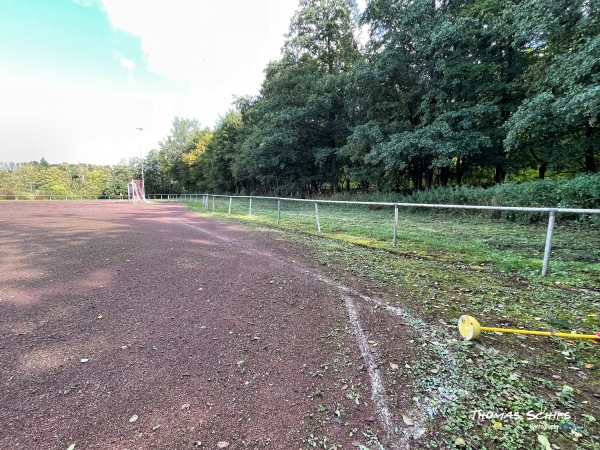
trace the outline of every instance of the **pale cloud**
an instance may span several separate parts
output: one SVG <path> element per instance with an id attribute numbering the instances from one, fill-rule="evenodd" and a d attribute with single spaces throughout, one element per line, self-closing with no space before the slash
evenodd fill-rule
<path id="1" fill-rule="evenodd" d="M 72 2 L 81 6 L 87 7 L 98 6 L 100 5 L 99 0 L 71 0 Z"/>
<path id="2" fill-rule="evenodd" d="M 298 6 L 298 0 L 109 0 L 99 0 L 113 27 L 139 37 L 146 67 L 149 71 L 183 83 L 187 88 L 185 95 L 174 98 L 172 104 L 180 108 L 174 115 L 198 118 L 203 126 L 210 126 L 229 109 L 235 96 L 257 94 L 264 79 L 264 70 L 269 62 L 280 58 L 285 35 L 289 29 L 290 21 Z M 359 9 L 364 9 L 366 0 L 358 0 Z"/>
<path id="3" fill-rule="evenodd" d="M 131 72 L 132 71 L 136 68 L 136 65 L 134 61 L 123 56 L 120 52 L 116 51 L 113 51 L 113 56 L 119 63 L 121 67 L 127 71 Z"/>
<path id="4" fill-rule="evenodd" d="M 280 51 L 292 16 L 298 5 L 298 0 L 230 0 L 208 1 L 175 0 L 163 1 L 124 0 L 101 0 L 110 21 L 114 27 L 139 37 L 148 70 L 172 79 L 184 82 L 189 89 L 185 101 L 177 101 L 182 108 L 178 115 L 198 118 L 203 125 L 213 125 L 218 116 L 224 114 L 230 107 L 234 96 L 257 94 L 264 78 L 264 70 L 268 62 L 280 58 Z"/>
<path id="5" fill-rule="evenodd" d="M 33 77 L 4 75 L 2 79 L 3 91 L 0 107 L 0 122 L 7 125 L 0 141 L 0 161 L 32 161 L 45 157 L 50 163 L 59 163 L 63 161 L 109 164 L 114 164 L 123 159 L 139 156 L 141 151 L 146 152 L 168 133 L 173 114 L 177 109 L 167 94 L 146 95 L 129 91 L 101 89 L 97 86 L 77 86 L 67 81 L 41 80 Z M 139 133 L 135 127 L 144 127 L 144 133 Z"/>

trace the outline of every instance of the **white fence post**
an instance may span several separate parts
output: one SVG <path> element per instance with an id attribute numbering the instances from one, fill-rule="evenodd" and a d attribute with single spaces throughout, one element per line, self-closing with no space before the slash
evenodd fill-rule
<path id="1" fill-rule="evenodd" d="M 252 215 L 252 197 L 250 197 L 249 200 L 249 217 L 253 216 Z"/>
<path id="2" fill-rule="evenodd" d="M 228 213 L 229 217 L 231 215 L 232 201 L 232 197 L 230 197 L 229 200 L 229 209 Z"/>
<path id="3" fill-rule="evenodd" d="M 315 216 L 318 232 L 321 233 L 321 229 L 319 219 L 318 207 L 318 203 L 316 201 L 315 204 Z"/>
<path id="4" fill-rule="evenodd" d="M 546 278 L 548 270 L 551 251 L 552 245 L 552 241 L 555 224 L 556 213 L 556 209 L 552 209 L 550 212 L 546 239 L 544 255 L 542 271 L 541 276 Z"/>
<path id="5" fill-rule="evenodd" d="M 281 201 L 278 197 L 277 202 L 277 225 L 280 225 L 280 219 L 281 205 Z"/>
<path id="6" fill-rule="evenodd" d="M 397 247 L 397 237 L 398 217 L 398 206 L 396 203 L 394 206 L 394 218 L 393 237 L 393 247 Z"/>

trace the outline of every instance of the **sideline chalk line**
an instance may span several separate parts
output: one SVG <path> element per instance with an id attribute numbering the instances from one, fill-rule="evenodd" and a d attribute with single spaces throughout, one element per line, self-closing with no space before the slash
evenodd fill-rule
<path id="1" fill-rule="evenodd" d="M 404 322 L 416 330 L 421 337 L 435 346 L 445 363 L 453 367 L 456 363 L 456 358 L 438 341 L 432 340 L 433 332 L 436 328 L 415 317 L 407 311 L 401 308 L 389 305 L 384 302 L 361 293 L 354 289 L 304 267 L 299 267 L 284 259 L 269 252 L 257 250 L 239 240 L 178 220 L 177 223 L 208 235 L 218 240 L 238 247 L 281 264 L 285 264 L 294 272 L 310 276 L 316 280 L 332 287 L 342 294 L 344 302 L 371 384 L 371 398 L 377 409 L 380 425 L 386 435 L 386 441 L 390 443 L 392 449 L 410 449 L 413 441 L 425 434 L 426 430 L 424 425 L 427 417 L 420 407 L 407 412 L 407 416 L 413 419 L 415 425 L 408 427 L 399 427 L 395 424 L 393 416 L 389 409 L 382 374 L 372 355 L 370 346 L 366 335 L 360 323 L 354 298 L 382 309 L 395 316 L 402 318 Z M 448 392 L 461 391 L 450 380 L 444 379 L 438 389 L 440 396 Z M 433 398 L 423 402 L 430 405 L 427 409 L 430 416 L 436 413 L 435 404 L 440 402 Z"/>

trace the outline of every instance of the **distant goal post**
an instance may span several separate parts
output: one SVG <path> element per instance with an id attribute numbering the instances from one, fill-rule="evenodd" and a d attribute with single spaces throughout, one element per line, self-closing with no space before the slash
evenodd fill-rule
<path id="1" fill-rule="evenodd" d="M 130 202 L 137 203 L 146 203 L 143 181 L 141 180 L 132 180 L 127 184 L 128 192 L 128 198 Z"/>

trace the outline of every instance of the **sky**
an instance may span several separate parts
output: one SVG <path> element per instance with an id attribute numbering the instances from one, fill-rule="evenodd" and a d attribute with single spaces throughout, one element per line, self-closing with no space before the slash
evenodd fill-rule
<path id="1" fill-rule="evenodd" d="M 0 162 L 23 162 L 45 160 L 52 164 L 64 162 L 114 165 L 123 160 L 144 155 L 167 137 L 174 117 L 197 118 L 202 127 L 211 127 L 230 109 L 234 96 L 257 95 L 264 77 L 263 71 L 269 61 L 278 59 L 291 18 L 298 5 L 298 0 L 0 0 Z"/>

